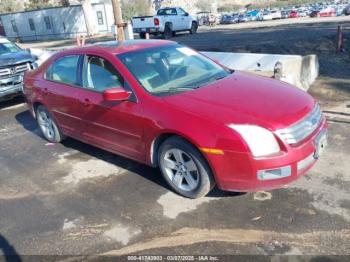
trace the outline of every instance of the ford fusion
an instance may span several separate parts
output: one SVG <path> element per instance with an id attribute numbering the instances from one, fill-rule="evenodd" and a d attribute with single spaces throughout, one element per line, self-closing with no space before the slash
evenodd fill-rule
<path id="1" fill-rule="evenodd" d="M 67 136 L 154 167 L 159 167 L 164 178 L 173 190 L 186 197 L 197 198 L 205 195 L 215 186 L 226 191 L 253 191 L 276 188 L 295 180 L 311 168 L 319 157 L 327 143 L 327 124 L 319 106 L 310 95 L 288 84 L 268 78 L 230 70 L 189 48 L 170 41 L 152 40 L 135 40 L 122 42 L 112 42 L 62 51 L 54 55 L 37 69 L 26 73 L 24 90 L 27 103 L 45 138 L 51 142 L 60 142 Z"/>

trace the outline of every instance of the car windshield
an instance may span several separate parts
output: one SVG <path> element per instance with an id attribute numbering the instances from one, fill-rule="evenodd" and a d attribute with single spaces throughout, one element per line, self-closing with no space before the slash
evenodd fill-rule
<path id="1" fill-rule="evenodd" d="M 11 53 L 13 53 L 21 51 L 21 49 L 16 45 L 10 42 L 6 43 L 0 43 L 0 54 Z"/>
<path id="2" fill-rule="evenodd" d="M 160 46 L 133 51 L 117 55 L 120 60 L 129 70 L 143 87 L 149 92 L 153 94 L 160 93 L 165 93 L 182 91 L 197 88 L 208 83 L 228 76 L 232 72 L 215 63 L 211 60 L 191 49 L 177 44 Z"/>

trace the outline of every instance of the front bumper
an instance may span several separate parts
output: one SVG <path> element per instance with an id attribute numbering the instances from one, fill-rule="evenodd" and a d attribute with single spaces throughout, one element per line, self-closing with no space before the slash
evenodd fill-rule
<path id="1" fill-rule="evenodd" d="M 13 97 L 14 96 L 21 94 L 23 91 L 23 75 L 14 75 L 16 76 L 7 77 L 9 78 L 0 79 L 0 98 L 1 100 Z"/>
<path id="2" fill-rule="evenodd" d="M 247 192 L 279 188 L 297 179 L 304 174 L 314 165 L 317 160 L 314 156 L 316 149 L 315 144 L 320 133 L 325 131 L 328 126 L 324 118 L 322 122 L 319 126 L 312 134 L 299 144 L 295 145 L 289 145 L 286 149 L 286 151 L 272 157 L 258 158 L 253 158 L 249 152 L 244 153 L 232 151 L 224 151 L 223 155 L 206 153 L 205 155 L 211 166 L 218 186 L 221 190 L 232 191 Z M 281 174 L 271 179 L 261 179 L 261 171 L 266 170 L 279 170 L 282 169 Z"/>

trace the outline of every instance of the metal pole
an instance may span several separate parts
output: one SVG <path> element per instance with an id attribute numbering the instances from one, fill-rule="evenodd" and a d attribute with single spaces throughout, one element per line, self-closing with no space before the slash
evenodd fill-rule
<path id="1" fill-rule="evenodd" d="M 122 18 L 122 13 L 120 5 L 120 0 L 112 0 L 113 12 L 114 14 L 115 24 L 117 28 L 117 39 L 118 41 L 122 41 L 125 40 L 124 32 L 123 27 L 124 26 Z"/>
<path id="2" fill-rule="evenodd" d="M 343 38 L 342 25 L 338 25 L 337 34 L 337 40 L 336 49 L 336 53 L 339 53 L 341 51 L 343 43 Z"/>

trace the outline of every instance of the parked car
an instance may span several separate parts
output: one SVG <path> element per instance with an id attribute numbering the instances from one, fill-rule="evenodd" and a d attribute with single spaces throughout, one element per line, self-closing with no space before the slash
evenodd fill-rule
<path id="1" fill-rule="evenodd" d="M 37 57 L 31 54 L 28 50 L 24 50 L 14 43 L 3 37 L 0 37 L 0 101 L 9 100 L 13 98 L 22 94 L 23 81 L 23 77 L 25 72 L 36 67 L 36 62 Z"/>
<path id="2" fill-rule="evenodd" d="M 307 11 L 305 8 L 300 8 L 296 11 L 298 12 L 298 16 L 300 17 L 304 17 L 308 16 Z"/>
<path id="3" fill-rule="evenodd" d="M 221 20 L 221 24 L 233 24 L 238 23 L 239 20 L 238 15 L 224 15 Z"/>
<path id="4" fill-rule="evenodd" d="M 320 17 L 320 13 L 319 15 L 320 10 L 315 10 L 311 11 L 311 12 L 309 16 L 313 18 L 316 17 Z"/>
<path id="5" fill-rule="evenodd" d="M 179 7 L 168 7 L 159 9 L 156 16 L 151 16 L 133 17 L 132 20 L 133 29 L 134 33 L 139 33 L 140 38 L 144 39 L 147 33 L 155 35 L 161 34 L 167 39 L 172 37 L 177 32 L 184 31 L 188 31 L 192 34 L 196 34 L 198 27 L 198 21 L 188 13 Z"/>
<path id="6" fill-rule="evenodd" d="M 350 5 L 348 5 L 344 8 L 343 13 L 345 15 L 350 15 Z"/>
<path id="7" fill-rule="evenodd" d="M 264 21 L 268 20 L 272 20 L 273 18 L 273 17 L 270 11 L 265 11 L 261 13 L 260 12 L 259 19 L 259 20 Z"/>
<path id="8" fill-rule="evenodd" d="M 292 10 L 289 14 L 289 18 L 295 18 L 299 17 L 299 15 L 297 11 L 298 10 Z"/>
<path id="9" fill-rule="evenodd" d="M 245 14 L 240 14 L 238 17 L 238 22 L 240 23 L 244 22 L 248 22 L 249 20 L 248 16 Z"/>
<path id="10" fill-rule="evenodd" d="M 281 11 L 277 10 L 273 10 L 272 9 L 271 14 L 273 20 L 277 19 L 281 19 L 282 17 Z"/>
<path id="11" fill-rule="evenodd" d="M 319 12 L 319 16 L 321 17 L 336 16 L 336 11 L 334 7 L 327 7 L 325 8 L 320 10 Z"/>
<path id="12" fill-rule="evenodd" d="M 224 190 L 249 191 L 277 188 L 300 177 L 316 162 L 326 145 L 327 137 L 327 124 L 319 106 L 310 95 L 284 82 L 228 69 L 191 49 L 173 42 L 158 40 L 134 40 L 121 43 L 113 42 L 62 51 L 55 54 L 37 69 L 26 74 L 24 92 L 29 109 L 47 140 L 53 143 L 59 142 L 68 136 L 154 167 L 159 166 L 164 178 L 173 190 L 186 197 L 195 198 L 206 195 L 215 185 Z"/>
<path id="13" fill-rule="evenodd" d="M 289 18 L 289 16 L 290 10 L 284 10 L 282 11 L 281 12 L 281 18 L 284 19 Z"/>
<path id="14" fill-rule="evenodd" d="M 200 26 L 203 25 L 212 25 L 219 24 L 220 22 L 220 20 L 217 15 L 214 14 L 210 12 L 198 12 L 196 15 L 198 23 Z"/>

